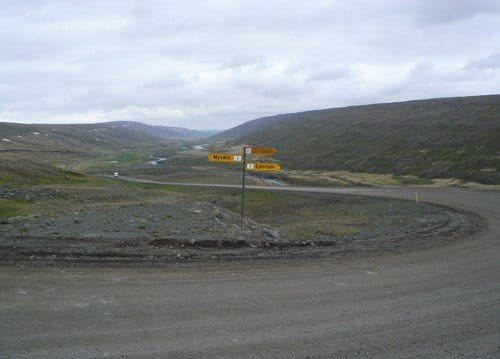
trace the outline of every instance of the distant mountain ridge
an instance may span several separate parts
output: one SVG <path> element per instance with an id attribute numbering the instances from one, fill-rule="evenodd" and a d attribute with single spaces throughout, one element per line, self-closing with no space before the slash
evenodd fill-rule
<path id="1" fill-rule="evenodd" d="M 155 137 L 170 139 L 191 140 L 196 140 L 214 135 L 220 131 L 214 130 L 201 130 L 189 129 L 180 127 L 176 127 L 153 125 L 148 125 L 140 122 L 130 121 L 116 121 L 114 122 L 108 122 L 107 124 L 120 126 L 129 128 L 149 135 Z"/>
<path id="2" fill-rule="evenodd" d="M 138 145 L 158 142 L 162 140 L 197 140 L 210 135 L 215 131 L 201 131 L 175 127 L 153 126 L 131 121 L 117 121 L 91 124 L 36 124 L 0 123 L 0 150 L 15 150 L 35 148 L 39 150 L 52 150 L 90 152 L 97 147 L 106 149 L 127 150 Z"/>
<path id="3" fill-rule="evenodd" d="M 92 153 L 96 151 L 104 151 L 127 150 L 136 146 L 151 143 L 159 142 L 161 140 L 143 133 L 118 126 L 110 124 L 95 124 L 61 125 L 5 123 L 0 123 L 0 151 L 12 151 L 33 150 L 45 152 L 46 151 L 56 151 L 74 153 Z"/>
<path id="4" fill-rule="evenodd" d="M 336 108 L 270 116 L 256 119 L 212 136 L 211 141 L 225 140 L 230 144 L 275 145 L 279 150 L 276 156 L 286 167 L 300 169 L 345 170 L 360 172 L 410 174 L 431 178 L 450 177 L 486 183 L 500 183 L 500 95 L 446 98 Z"/>

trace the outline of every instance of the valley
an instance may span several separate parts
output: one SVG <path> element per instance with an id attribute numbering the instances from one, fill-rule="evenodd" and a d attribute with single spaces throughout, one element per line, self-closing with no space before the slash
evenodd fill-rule
<path id="1" fill-rule="evenodd" d="M 317 342 L 316 353 L 332 353 L 332 348 L 324 344 L 325 313 L 343 336 L 335 342 L 370 357 L 370 348 L 352 344 L 347 337 L 365 338 L 367 325 L 384 334 L 388 324 L 379 315 L 398 317 L 380 340 L 392 351 L 397 337 L 397 353 L 405 353 L 412 344 L 401 333 L 409 320 L 430 329 L 412 331 L 423 339 L 433 338 L 434 328 L 447 332 L 446 341 L 461 344 L 463 334 L 477 342 L 482 353 L 494 352 L 492 320 L 485 319 L 470 332 L 470 315 L 476 319 L 485 313 L 494 319 L 495 288 L 493 279 L 498 271 L 498 189 L 495 145 L 489 147 L 484 165 L 489 178 L 463 176 L 463 172 L 442 172 L 443 177 L 385 167 L 344 166 L 341 162 L 319 167 L 315 151 L 307 150 L 309 167 L 289 160 L 294 152 L 276 136 L 266 137 L 261 144 L 279 144 L 275 159 L 283 168 L 281 172 L 247 173 L 246 217 L 240 222 L 241 163 L 214 163 L 207 160 L 208 152 L 240 153 L 242 146 L 259 142 L 251 136 L 221 139 L 218 135 L 201 138 L 177 138 L 182 131 L 145 130 L 141 125 L 119 126 L 115 123 L 74 126 L 0 124 L 0 131 L 9 141 L 0 142 L 0 259 L 2 286 L 1 316 L 4 320 L 0 353 L 23 353 L 30 357 L 102 356 L 102 351 L 137 356 L 147 353 L 152 324 L 165 345 L 155 346 L 160 354 L 191 353 L 198 356 L 202 347 L 214 350 L 220 346 L 231 357 L 247 351 L 253 337 L 262 347 L 263 356 L 272 350 L 300 352 L 311 341 Z M 219 333 L 206 334 L 207 316 L 235 332 L 242 344 L 221 342 Z M 190 334 L 194 329 L 197 334 L 188 341 L 198 346 L 188 347 L 178 341 L 178 333 Z M 427 316 L 428 297 L 435 314 L 447 319 L 436 322 Z M 298 322 L 307 332 L 288 331 L 282 338 L 283 327 L 295 328 Z M 462 163 L 454 151 L 446 155 L 447 162 Z M 94 324 L 98 334 L 89 334 L 89 321 Z M 360 156 L 350 145 L 344 149 L 354 156 Z M 274 335 L 259 336 L 267 327 Z M 263 316 L 272 320 L 262 329 Z M 287 132 L 285 124 L 276 133 Z M 60 341 L 73 344 L 61 348 Z M 496 133 L 496 125 L 487 130 Z"/>

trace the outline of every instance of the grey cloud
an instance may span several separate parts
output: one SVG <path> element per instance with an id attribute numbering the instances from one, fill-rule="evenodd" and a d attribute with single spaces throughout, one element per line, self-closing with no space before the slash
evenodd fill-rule
<path id="1" fill-rule="evenodd" d="M 265 59 L 262 55 L 254 54 L 246 54 L 242 55 L 236 55 L 227 60 L 222 62 L 218 67 L 221 69 L 233 69 L 242 67 L 247 66 L 252 66 L 257 69 L 261 70 L 266 67 Z"/>
<path id="2" fill-rule="evenodd" d="M 3 0 L 0 12 L 0 121 L 40 122 L 63 121 L 102 121 L 110 119 L 127 119 L 167 125 L 210 128 L 215 120 L 219 127 L 228 127 L 259 116 L 310 109 L 394 100 L 499 92 L 500 74 L 498 51 L 500 14 L 498 1 L 431 0 L 339 1 L 225 1 L 102 1 L 68 2 L 53 0 L 27 1 Z"/>
<path id="3" fill-rule="evenodd" d="M 188 84 L 188 80 L 179 74 L 177 73 L 169 73 L 164 75 L 160 75 L 158 78 L 147 82 L 143 85 L 144 89 L 148 89 L 161 90 L 170 89 L 187 84 Z"/>
<path id="4" fill-rule="evenodd" d="M 415 2 L 415 17 L 418 22 L 424 24 L 443 24 L 462 20 L 482 14 L 492 14 L 500 12 L 500 2 L 493 0 L 420 0 Z"/>
<path id="5" fill-rule="evenodd" d="M 346 77 L 351 75 L 351 71 L 348 67 L 344 66 L 338 67 L 328 67 L 310 72 L 307 77 L 308 81 L 327 81 L 338 80 Z"/>
<path id="6" fill-rule="evenodd" d="M 465 68 L 468 69 L 490 70 L 499 69 L 500 67 L 500 52 L 496 53 L 494 53 L 480 59 L 471 61 L 466 64 Z"/>

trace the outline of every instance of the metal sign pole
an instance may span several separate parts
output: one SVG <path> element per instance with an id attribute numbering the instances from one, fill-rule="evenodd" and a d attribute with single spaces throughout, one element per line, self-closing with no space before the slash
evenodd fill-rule
<path id="1" fill-rule="evenodd" d="M 242 162 L 243 166 L 242 171 L 241 204 L 240 210 L 241 214 L 240 224 L 241 230 L 243 230 L 245 198 L 245 184 L 246 170 L 267 171 L 280 171 L 281 167 L 279 163 L 265 162 L 253 162 L 247 164 L 246 159 L 247 153 L 248 155 L 267 156 L 273 156 L 278 150 L 274 147 L 248 147 L 244 146 L 242 155 L 230 153 L 210 153 L 206 156 L 210 161 L 223 162 Z"/>
<path id="2" fill-rule="evenodd" d="M 244 207 L 245 193 L 245 185 L 246 165 L 246 151 L 247 147 L 243 147 L 243 155 L 242 160 L 243 164 L 242 179 L 242 183 L 241 202 L 241 220 L 240 224 L 242 231 L 243 229 Z"/>

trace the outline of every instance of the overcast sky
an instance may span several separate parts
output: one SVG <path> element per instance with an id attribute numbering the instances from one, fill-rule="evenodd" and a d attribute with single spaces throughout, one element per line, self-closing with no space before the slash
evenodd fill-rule
<path id="1" fill-rule="evenodd" d="M 164 1 L 88 0 L 82 1 L 0 0 L 0 121 L 51 123 L 93 122 L 112 120 L 134 120 L 147 123 L 194 128 L 228 128 L 259 116 L 313 109 L 424 98 L 500 93 L 500 0 L 440 0 L 250 1 Z"/>

